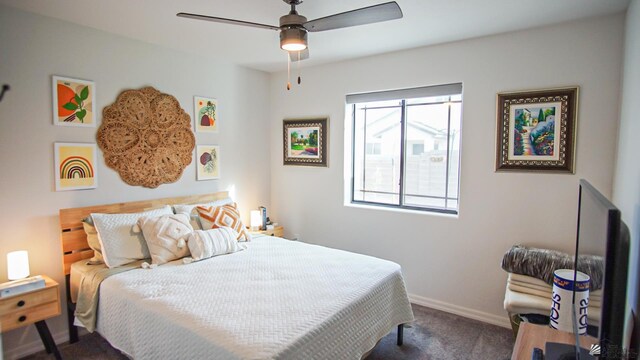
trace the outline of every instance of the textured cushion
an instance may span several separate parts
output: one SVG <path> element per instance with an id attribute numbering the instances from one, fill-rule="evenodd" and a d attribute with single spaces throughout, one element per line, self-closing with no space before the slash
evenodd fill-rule
<path id="1" fill-rule="evenodd" d="M 218 200 L 212 202 L 200 204 L 181 204 L 173 206 L 174 213 L 179 214 L 186 214 L 190 216 L 190 223 L 194 230 L 201 230 L 203 229 L 198 217 L 198 213 L 196 209 L 197 206 L 208 207 L 215 207 L 234 203 L 232 199 L 228 197 L 224 199 Z"/>
<path id="2" fill-rule="evenodd" d="M 213 229 L 224 226 L 229 227 L 238 232 L 237 241 L 250 241 L 251 237 L 242 222 L 239 211 L 237 209 L 237 205 L 234 203 L 232 204 L 215 207 L 206 207 L 198 206 L 196 207 L 203 229 Z"/>
<path id="3" fill-rule="evenodd" d="M 87 241 L 89 246 L 94 252 L 94 256 L 86 262 L 89 265 L 95 265 L 104 264 L 104 261 L 98 235 L 92 220 L 90 216 L 82 220 L 83 227 L 87 237 Z"/>
<path id="4" fill-rule="evenodd" d="M 207 230 L 196 230 L 189 235 L 187 243 L 192 259 L 196 261 L 212 257 L 231 253 L 245 249 L 245 244 L 239 244 L 236 240 L 238 235 L 236 231 L 228 227 L 219 227 L 219 228 Z"/>
<path id="5" fill-rule="evenodd" d="M 573 269 L 574 265 L 574 260 L 572 256 L 559 251 L 515 245 L 504 254 L 502 262 L 502 267 L 506 272 L 530 276 L 540 279 L 551 285 L 553 284 L 554 275 L 554 271 L 558 269 Z M 604 260 L 601 256 L 591 255 L 580 255 L 578 259 L 578 270 L 590 276 L 590 291 L 602 289 L 604 272 Z"/>
<path id="6" fill-rule="evenodd" d="M 173 214 L 154 217 L 145 216 L 138 219 L 137 223 L 143 234 L 152 259 L 152 263 L 160 265 L 170 261 L 185 257 L 189 254 L 189 250 L 185 243 L 186 239 L 193 230 L 189 222 L 189 216 L 186 214 Z"/>
<path id="7" fill-rule="evenodd" d="M 171 207 L 167 205 L 161 208 L 139 213 L 113 214 L 103 214 L 97 213 L 91 214 L 98 236 L 105 264 L 110 268 L 117 267 L 141 259 L 149 258 L 150 254 L 145 241 L 141 233 L 134 233 L 133 228 L 139 218 L 145 216 L 156 216 L 173 214 Z"/>

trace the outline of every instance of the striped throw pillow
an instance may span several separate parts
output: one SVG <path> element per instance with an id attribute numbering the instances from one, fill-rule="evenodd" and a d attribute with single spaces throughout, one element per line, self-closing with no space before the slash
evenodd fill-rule
<path id="1" fill-rule="evenodd" d="M 191 254 L 191 258 L 184 261 L 186 263 L 193 261 L 197 261 L 215 256 L 233 253 L 240 250 L 244 250 L 247 246 L 236 241 L 237 232 L 228 227 L 219 227 L 221 228 L 206 230 L 196 230 L 190 234 L 187 240 L 188 247 Z"/>
<path id="2" fill-rule="evenodd" d="M 251 241 L 251 236 L 243 224 L 236 203 L 226 205 L 213 207 L 214 206 L 197 206 L 196 209 L 198 213 L 203 230 L 214 229 L 221 227 L 230 227 L 238 233 L 237 241 Z"/>

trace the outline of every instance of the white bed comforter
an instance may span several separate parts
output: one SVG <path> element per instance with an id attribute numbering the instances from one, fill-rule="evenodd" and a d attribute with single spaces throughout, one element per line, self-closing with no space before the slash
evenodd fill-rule
<path id="1" fill-rule="evenodd" d="M 363 255 L 271 237 L 259 237 L 249 243 L 246 250 L 185 265 L 177 261 L 150 270 L 136 269 L 107 278 L 101 285 L 97 329 L 112 345 L 135 359 L 358 359 L 375 345 L 378 340 L 399 324 L 414 321 L 399 264 Z"/>

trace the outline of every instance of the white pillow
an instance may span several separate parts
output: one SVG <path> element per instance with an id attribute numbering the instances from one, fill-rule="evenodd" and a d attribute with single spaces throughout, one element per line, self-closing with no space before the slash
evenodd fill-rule
<path id="1" fill-rule="evenodd" d="M 139 218 L 145 216 L 154 216 L 169 215 L 173 213 L 170 206 L 167 205 L 161 208 L 138 213 L 108 214 L 95 213 L 91 215 L 94 224 L 97 231 L 105 264 L 110 268 L 121 266 L 142 259 L 149 258 L 150 254 L 145 241 L 141 233 L 134 233 L 133 228 Z"/>
<path id="2" fill-rule="evenodd" d="M 160 265 L 189 255 L 189 250 L 186 244 L 186 240 L 193 229 L 189 222 L 189 216 L 185 214 L 173 214 L 156 217 L 151 217 L 145 216 L 138 219 L 137 224 L 142 232 L 150 253 L 152 259 L 152 263 Z"/>
<path id="3" fill-rule="evenodd" d="M 246 245 L 238 243 L 236 239 L 238 235 L 236 231 L 228 227 L 221 227 L 216 229 L 204 230 L 196 230 L 189 235 L 187 242 L 193 260 L 196 261 L 220 255 L 227 254 L 246 249 Z M 186 262 L 190 262 L 191 259 L 185 258 Z"/>
<path id="4" fill-rule="evenodd" d="M 229 197 L 224 199 L 218 200 L 212 202 L 201 204 L 187 204 L 173 205 L 173 209 L 175 214 L 185 214 L 189 215 L 190 219 L 190 223 L 194 230 L 203 230 L 199 218 L 198 213 L 195 208 L 198 206 L 211 207 L 215 207 L 230 204 L 234 201 Z"/>

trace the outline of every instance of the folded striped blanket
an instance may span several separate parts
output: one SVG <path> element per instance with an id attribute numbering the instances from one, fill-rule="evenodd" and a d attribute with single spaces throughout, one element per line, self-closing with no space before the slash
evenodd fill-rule
<path id="1" fill-rule="evenodd" d="M 553 272 L 558 269 L 574 269 L 574 263 L 573 257 L 565 253 L 558 251 L 546 249 L 530 248 L 519 245 L 514 245 L 504 255 L 502 261 L 502 268 L 509 273 L 531 276 L 542 280 L 551 286 L 553 283 Z M 602 288 L 604 272 L 604 260 L 601 256 L 591 255 L 580 255 L 578 261 L 578 270 L 589 275 L 591 279 L 590 284 L 590 290 L 598 290 Z"/>
<path id="2" fill-rule="evenodd" d="M 539 279 L 524 275 L 509 273 L 507 280 L 507 289 L 515 292 L 548 298 L 552 298 L 552 286 Z M 600 307 L 602 299 L 602 290 L 597 290 L 593 291 L 589 291 L 589 306 Z"/>

